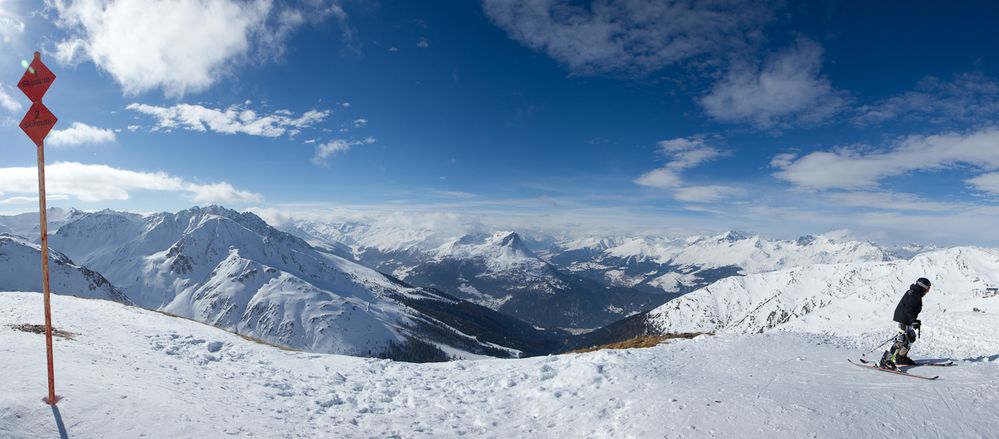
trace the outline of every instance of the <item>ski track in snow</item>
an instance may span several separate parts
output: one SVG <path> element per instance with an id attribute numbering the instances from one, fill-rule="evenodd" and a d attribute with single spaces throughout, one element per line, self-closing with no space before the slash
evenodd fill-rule
<path id="1" fill-rule="evenodd" d="M 793 333 L 708 336 L 669 342 L 650 349 L 605 351 L 514 360 L 478 360 L 420 364 L 279 350 L 203 324 L 110 302 L 53 296 L 54 326 L 78 334 L 74 340 L 55 339 L 55 355 L 59 413 L 69 437 L 166 437 L 319 437 L 374 438 L 447 437 L 636 438 L 905 437 L 978 438 L 999 437 L 995 411 L 999 404 L 999 348 L 995 342 L 985 361 L 959 361 L 957 367 L 932 369 L 941 380 L 929 382 L 868 371 L 849 365 L 845 359 L 860 354 L 848 341 Z M 42 302 L 38 293 L 0 293 L 0 438 L 59 437 L 53 411 L 39 400 L 46 393 L 44 337 L 12 330 L 9 324 L 40 323 Z M 914 354 L 932 359 L 916 345 Z"/>

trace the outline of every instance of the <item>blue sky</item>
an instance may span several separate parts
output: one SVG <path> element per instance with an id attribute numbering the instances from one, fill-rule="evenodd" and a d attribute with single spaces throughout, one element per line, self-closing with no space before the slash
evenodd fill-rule
<path id="1" fill-rule="evenodd" d="M 60 120 L 46 147 L 51 205 L 149 212 L 213 203 L 257 211 L 269 219 L 333 216 L 347 212 L 403 216 L 466 215 L 501 224 L 599 231 L 667 230 L 680 234 L 736 228 L 782 237 L 848 228 L 858 237 L 888 242 L 999 245 L 999 231 L 992 231 L 999 192 L 999 77 L 997 7 L 932 3 L 814 2 L 507 1 L 461 2 L 98 0 L 36 2 L 0 1 L 0 213 L 28 211 L 35 207 L 34 148 L 17 126 L 29 103 L 15 86 L 24 71 L 20 62 L 37 49 L 58 77 L 44 101 Z"/>

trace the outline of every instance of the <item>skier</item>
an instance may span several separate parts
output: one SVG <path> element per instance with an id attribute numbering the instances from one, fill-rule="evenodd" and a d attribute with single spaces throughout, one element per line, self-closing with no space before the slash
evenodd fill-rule
<path id="1" fill-rule="evenodd" d="M 900 365 L 912 365 L 916 363 L 907 356 L 912 343 L 916 340 L 917 335 L 916 331 L 921 327 L 921 321 L 917 318 L 922 308 L 922 297 L 932 288 L 929 280 L 921 277 L 915 283 L 911 285 L 898 304 L 894 313 L 894 321 L 898 323 L 898 333 L 890 350 L 884 352 L 878 366 L 885 369 L 895 370 Z"/>

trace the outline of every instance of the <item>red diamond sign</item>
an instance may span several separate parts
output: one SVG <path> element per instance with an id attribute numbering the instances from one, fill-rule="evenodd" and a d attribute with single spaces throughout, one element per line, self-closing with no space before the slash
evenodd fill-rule
<path id="1" fill-rule="evenodd" d="M 33 60 L 19 82 L 18 86 L 32 102 L 39 102 L 48 89 L 55 80 L 55 76 L 40 59 L 40 52 L 35 52 Z"/>
<path id="2" fill-rule="evenodd" d="M 32 105 L 20 124 L 21 129 L 32 139 L 37 146 L 41 147 L 43 144 L 43 140 L 57 122 L 57 118 L 40 102 L 37 102 Z"/>

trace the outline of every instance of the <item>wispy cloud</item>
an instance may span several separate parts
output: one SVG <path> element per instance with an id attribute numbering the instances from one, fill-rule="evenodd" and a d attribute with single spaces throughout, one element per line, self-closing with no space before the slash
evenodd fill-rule
<path id="1" fill-rule="evenodd" d="M 850 192 L 838 192 L 826 194 L 825 198 L 832 203 L 843 206 L 892 211 L 915 211 L 938 212 L 957 211 L 972 207 L 971 205 L 952 202 L 939 202 L 927 200 L 914 194 L 884 191 L 852 191 Z"/>
<path id="2" fill-rule="evenodd" d="M 200 92 L 233 73 L 234 64 L 253 56 L 264 59 L 279 56 L 289 35 L 303 25 L 335 16 L 342 21 L 346 17 L 342 9 L 334 3 L 322 1 L 299 1 L 275 6 L 275 2 L 264 0 L 239 1 L 231 0 L 177 0 L 168 2 L 156 0 L 53 0 L 48 3 L 58 16 L 57 24 L 70 34 L 57 44 L 57 58 L 65 64 L 88 60 L 111 75 L 129 96 L 160 87 L 169 96 L 179 97 L 189 92 Z"/>
<path id="3" fill-rule="evenodd" d="M 0 200 L 0 205 L 25 205 L 38 203 L 38 197 L 26 196 L 16 196 Z M 66 195 L 56 194 L 46 195 L 47 201 L 57 201 L 68 200 L 70 197 Z"/>
<path id="4" fill-rule="evenodd" d="M 761 38 L 760 28 L 772 19 L 773 13 L 765 3 L 736 0 L 723 0 L 707 2 L 667 2 L 647 0 L 631 1 L 600 1 L 584 4 L 567 0 L 484 0 L 484 10 L 492 21 L 513 39 L 560 62 L 576 74 L 622 73 L 644 75 L 680 62 L 708 55 L 722 57 L 733 51 L 740 51 Z"/>
<path id="5" fill-rule="evenodd" d="M 743 63 L 735 65 L 724 78 L 713 86 L 707 95 L 700 99 L 700 103 L 709 115 L 721 121 L 748 123 L 762 129 L 777 128 L 795 125 L 814 125 L 825 121 L 845 108 L 848 101 L 846 94 L 833 88 L 828 79 L 821 75 L 822 59 L 822 48 L 814 42 L 802 39 L 793 47 L 772 56 L 757 67 Z"/>
<path id="6" fill-rule="evenodd" d="M 53 196 L 72 197 L 84 202 L 99 202 L 119 200 L 128 200 L 133 192 L 143 190 L 178 193 L 195 203 L 254 203 L 263 201 L 263 197 L 259 194 L 237 189 L 230 184 L 225 182 L 206 184 L 196 183 L 162 172 L 147 172 L 127 170 L 103 165 L 72 162 L 58 162 L 46 166 L 47 189 Z M 37 169 L 33 166 L 0 168 L 0 186 L 8 193 L 33 194 L 37 192 Z"/>
<path id="7" fill-rule="evenodd" d="M 736 187 L 721 185 L 714 185 L 690 186 L 685 184 L 682 174 L 685 171 L 729 154 L 729 152 L 708 144 L 704 136 L 692 137 L 659 141 L 660 153 L 668 160 L 666 164 L 659 168 L 645 173 L 633 181 L 637 184 L 653 188 L 671 190 L 674 198 L 680 201 L 689 202 L 714 202 L 744 193 L 742 189 Z"/>
<path id="8" fill-rule="evenodd" d="M 15 39 L 24 33 L 25 28 L 25 24 L 21 18 L 16 13 L 4 6 L 5 7 L 0 7 L 0 43 L 7 44 L 13 43 Z"/>
<path id="9" fill-rule="evenodd" d="M 157 106 L 138 103 L 132 103 L 125 108 L 154 117 L 157 121 L 154 130 L 168 130 L 176 128 L 202 132 L 209 131 L 225 134 L 243 134 L 267 137 L 279 137 L 286 134 L 294 135 L 323 121 L 333 113 L 330 111 L 310 110 L 297 117 L 287 110 L 279 110 L 269 114 L 261 114 L 249 108 L 246 104 L 230 106 L 226 108 L 211 108 L 196 104 L 179 104 L 168 107 Z"/>
<path id="10" fill-rule="evenodd" d="M 738 187 L 719 185 L 706 185 L 704 186 L 689 186 L 676 188 L 674 192 L 674 198 L 680 201 L 695 203 L 711 203 L 737 196 L 745 194 L 745 190 Z"/>
<path id="11" fill-rule="evenodd" d="M 999 169 L 999 128 L 992 127 L 966 133 L 952 133 L 926 136 L 918 135 L 904 137 L 886 148 L 878 149 L 862 146 L 842 147 L 827 151 L 817 151 L 798 157 L 792 154 L 783 154 L 775 158 L 771 163 L 780 170 L 774 175 L 801 188 L 815 190 L 842 189 L 876 189 L 882 179 L 912 172 L 934 171 L 961 164 L 980 170 L 989 171 Z"/>
<path id="12" fill-rule="evenodd" d="M 995 172 L 983 174 L 965 181 L 978 190 L 989 193 L 993 195 L 999 195 L 999 173 Z"/>
<path id="13" fill-rule="evenodd" d="M 686 170 L 724 155 L 723 151 L 707 144 L 704 136 L 695 136 L 695 137 L 666 140 L 659 142 L 660 152 L 670 160 L 663 167 L 646 173 L 634 181 L 641 185 L 659 188 L 676 188 L 683 184 L 681 173 Z"/>
<path id="14" fill-rule="evenodd" d="M 352 146 L 376 143 L 376 139 L 372 137 L 368 137 L 363 139 L 357 140 L 335 139 L 317 146 L 312 162 L 318 165 L 325 165 L 331 156 L 348 151 Z"/>
<path id="15" fill-rule="evenodd" d="M 999 82 L 981 73 L 966 73 L 957 75 L 950 81 L 945 81 L 935 77 L 927 77 L 920 81 L 913 90 L 859 108 L 852 120 L 855 125 L 867 126 L 896 121 L 922 121 L 937 125 L 947 125 L 954 124 L 973 125 L 987 123 L 994 123 L 999 114 Z"/>
<path id="16" fill-rule="evenodd" d="M 47 138 L 47 143 L 52 146 L 61 147 L 72 147 L 87 144 L 96 144 L 114 142 L 116 141 L 116 136 L 113 130 L 94 127 L 80 122 L 73 122 L 70 127 L 62 130 L 53 130 Z"/>
<path id="17" fill-rule="evenodd" d="M 16 113 L 23 109 L 22 104 L 14 98 L 15 90 L 14 88 L 1 83 L 0 84 L 0 107 L 12 113 Z"/>

